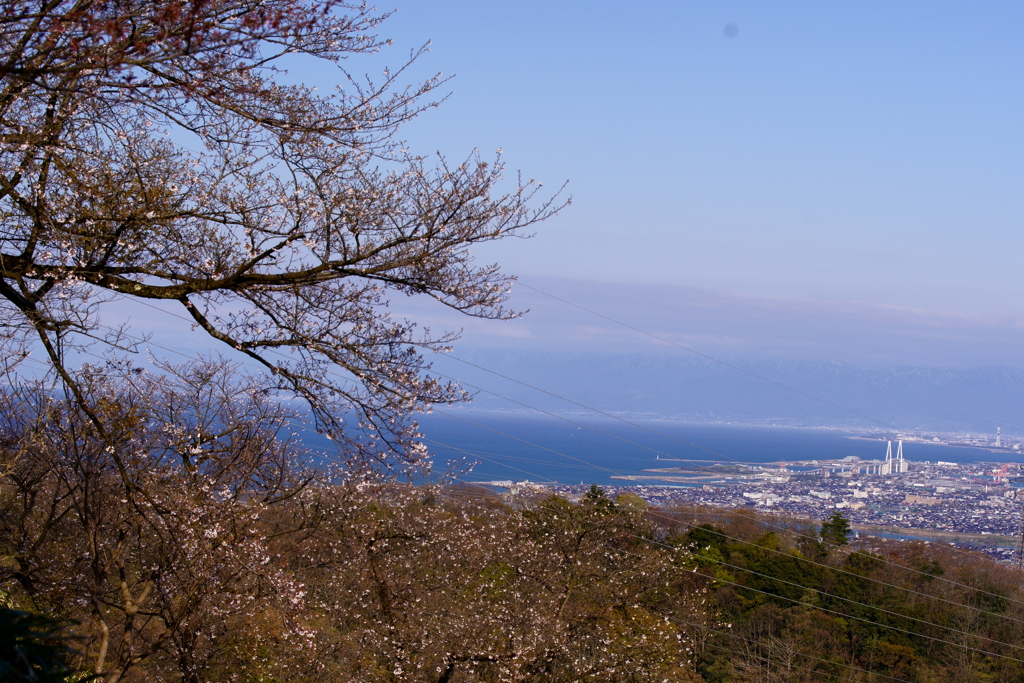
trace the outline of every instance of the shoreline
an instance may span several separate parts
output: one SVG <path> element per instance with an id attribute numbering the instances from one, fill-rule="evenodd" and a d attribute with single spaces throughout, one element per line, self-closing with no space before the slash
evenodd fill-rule
<path id="1" fill-rule="evenodd" d="M 924 540 L 953 543 L 957 545 L 976 546 L 981 545 L 1007 547 L 1017 547 L 1020 542 L 1020 538 L 1015 536 L 949 531 L 943 530 L 921 529 L 891 526 L 851 523 L 850 528 L 859 533 L 871 536 L 881 536 L 885 534 L 917 540 Z"/>

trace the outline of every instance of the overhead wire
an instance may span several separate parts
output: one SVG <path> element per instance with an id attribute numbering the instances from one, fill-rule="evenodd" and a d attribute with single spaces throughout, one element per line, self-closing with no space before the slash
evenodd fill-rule
<path id="1" fill-rule="evenodd" d="M 858 672 L 880 677 L 900 683 L 910 683 L 901 679 L 884 674 L 860 668 L 849 664 L 827 660 L 803 653 L 798 653 L 803 657 L 816 661 L 852 670 Z M 732 632 L 684 621 L 673 617 L 668 617 L 671 621 L 692 627 L 706 628 L 710 631 L 727 637 L 734 638 L 750 643 L 754 642 Z M 486 511 L 494 511 L 494 508 L 485 508 L 470 501 L 475 498 L 479 501 L 479 497 L 470 495 L 463 496 L 450 490 L 439 494 L 461 504 L 468 504 Z M 604 544 L 599 544 L 607 549 L 617 553 L 632 554 L 620 548 L 614 548 Z M 747 654 L 720 646 L 715 646 L 719 649 L 739 654 Z M 644 537 L 630 534 L 631 537 L 648 540 Z M 498 513 L 508 516 L 508 513 L 499 510 Z M 665 545 L 674 550 L 679 549 Z M 812 669 L 803 669 L 809 671 L 815 671 Z M 706 578 L 714 580 L 713 577 Z"/>
<path id="2" fill-rule="evenodd" d="M 845 664 L 811 656 L 798 651 L 795 655 L 830 665 L 849 669 L 852 671 L 903 683 L 910 683 L 909 681 Z M 737 650 L 713 643 L 706 643 L 706 647 L 747 658 L 752 658 L 767 664 L 775 674 L 780 666 L 778 661 L 774 661 L 775 667 L 772 667 L 773 661 L 769 656 Z M 818 669 L 790 664 L 786 666 L 787 670 L 795 669 L 817 675 L 822 675 Z M 848 681 L 857 681 L 860 679 L 849 676 L 844 676 L 837 680 Z M 746 643 L 751 641 L 742 638 Z"/>
<path id="3" fill-rule="evenodd" d="M 477 427 L 563 457 L 572 459 L 587 464 L 596 469 L 603 470 L 619 476 L 626 476 L 621 471 L 599 466 L 561 452 L 500 431 L 452 414 L 447 412 L 435 409 L 436 412 Z M 1009 599 L 976 587 L 971 587 L 944 577 L 934 575 L 918 569 L 894 562 L 886 558 L 880 558 L 884 563 L 933 579 L 937 579 L 941 581 L 991 595 L 1003 599 Z M 765 520 L 758 520 L 758 524 L 786 531 L 822 543 L 827 546 L 838 547 L 837 545 L 797 531 L 793 529 L 773 524 Z M 725 512 L 744 519 L 750 519 L 732 510 L 725 508 Z M 1013 602 L 1024 605 L 1024 602 L 1011 600 Z M 582 427 L 591 429 L 588 425 L 582 424 Z M 959 552 L 954 546 L 950 548 Z"/>
<path id="4" fill-rule="evenodd" d="M 537 475 L 526 470 L 502 463 L 496 460 L 490 459 L 470 451 L 445 444 L 436 440 L 424 437 L 424 441 L 439 445 L 449 450 L 467 455 L 508 468 L 527 475 L 536 477 Z"/>
<path id="5" fill-rule="evenodd" d="M 543 295 L 559 301 L 563 303 L 574 307 L 612 322 L 637 332 L 648 336 L 686 351 L 697 355 L 713 362 L 718 363 L 725 366 L 747 374 L 764 381 L 769 382 L 783 388 L 828 405 L 845 411 L 863 418 L 870 420 L 875 423 L 896 429 L 892 425 L 863 414 L 835 403 L 795 388 L 782 383 L 760 375 L 740 367 L 721 360 L 700 352 L 696 350 L 683 345 L 653 334 L 645 331 L 641 329 L 615 319 L 584 307 L 567 300 L 561 298 L 525 284 L 521 283 L 519 284 L 524 287 L 531 290 Z M 644 448 L 651 451 L 660 453 L 664 454 L 664 453 L 635 442 L 631 441 L 616 436 L 599 430 L 594 430 L 609 437 L 618 439 L 639 447 Z M 616 472 L 613 470 L 588 463 L 586 461 L 563 454 L 559 454 L 565 457 L 570 458 L 590 467 L 603 470 L 610 472 Z M 708 449 L 698 446 L 694 444 L 687 444 L 694 447 L 716 455 L 720 455 Z M 154 347 L 161 348 L 178 353 L 164 346 L 150 342 L 146 342 L 154 346 Z M 32 362 L 38 363 L 44 367 L 46 367 L 44 364 L 34 360 Z M 534 409 L 546 414 L 553 415 L 542 410 Z M 502 397 L 514 402 L 519 403 L 519 402 L 512 399 L 508 399 L 507 397 Z M 544 391 L 544 393 L 551 393 L 545 391 L 541 389 L 536 389 L 539 391 Z M 187 321 L 187 319 L 180 316 L 176 316 L 182 319 Z M 570 420 L 568 421 L 574 424 L 580 424 Z M 900 566 L 905 569 L 912 569 L 907 567 L 902 567 L 902 565 L 895 565 Z M 524 442 L 525 443 L 530 443 L 520 439 L 516 439 Z M 634 424 L 625 420 L 621 420 L 631 424 Z M 969 587 L 967 587 L 973 590 L 979 590 Z M 459 360 L 462 362 L 460 358 L 455 360 Z M 527 404 L 519 404 L 524 406 Z M 482 427 L 481 425 L 477 425 L 478 427 Z M 544 449 L 549 451 L 552 449 Z M 556 453 L 558 451 L 550 451 Z M 525 470 L 517 470 L 521 471 L 525 472 Z M 956 584 L 961 586 L 964 584 Z M 797 534 L 801 535 L 807 536 L 803 534 Z M 811 538 L 810 535 L 806 537 Z M 581 403 L 576 405 L 582 405 Z M 600 413 L 606 415 L 606 413 Z M 459 417 L 454 419 L 460 419 Z M 490 431 L 496 431 L 495 429 Z M 537 444 L 531 444 L 535 446 Z M 504 465 L 502 465 L 508 467 L 510 466 Z M 1015 645 L 1010 647 L 1016 647 Z M 512 438 L 517 438 L 515 437 L 509 437 Z"/>
<path id="6" fill-rule="evenodd" d="M 813 661 L 820 662 L 832 666 L 836 666 L 849 669 L 858 673 L 862 673 L 901 683 L 911 683 L 903 679 L 847 664 L 830 660 L 799 652 L 798 655 Z M 758 645 L 757 641 L 746 638 L 730 632 L 709 628 L 709 630 L 729 638 L 737 639 L 749 644 Z M 712 643 L 707 643 L 706 646 L 745 656 L 751 656 L 746 652 L 728 648 Z M 677 619 L 672 619 L 677 623 L 700 628 L 702 625 Z M 754 656 L 771 664 L 772 659 L 759 655 Z M 793 667 L 814 673 L 821 673 L 814 669 L 800 667 Z M 841 680 L 859 680 L 852 678 L 845 678 Z"/>
<path id="7" fill-rule="evenodd" d="M 448 353 L 445 357 L 481 370 L 499 377 L 553 397 L 600 415 L 626 424 L 631 426 L 686 445 L 716 456 L 723 460 L 728 460 L 736 462 L 742 462 L 737 459 L 685 440 L 664 433 L 613 414 L 592 407 L 549 391 L 457 357 Z M 485 389 L 480 390 L 513 402 L 519 402 Z M 663 455 L 669 455 L 660 451 L 653 451 Z M 440 374 L 435 369 L 434 374 Z"/>
<path id="8" fill-rule="evenodd" d="M 435 412 L 439 413 L 474 426 L 520 442 L 528 445 L 577 462 L 583 465 L 591 468 L 605 471 L 619 476 L 623 476 L 621 471 L 596 465 L 583 459 L 572 456 L 561 452 L 500 431 L 435 408 Z M 883 562 L 908 571 L 914 572 L 934 580 L 938 580 L 970 590 L 985 594 L 1024 606 L 1024 602 L 1011 599 L 1004 596 L 960 583 L 944 577 L 938 576 L 897 563 L 892 562 L 886 558 L 880 558 Z M 772 524 L 764 520 L 757 520 L 760 524 L 778 529 L 819 542 L 823 542 L 807 534 L 803 534 L 793 529 Z M 189 355 L 180 350 L 176 350 L 172 348 L 144 340 L 132 339 L 140 343 L 146 343 L 157 348 L 161 348 L 185 357 L 190 357 Z M 992 616 L 1017 621 L 1023 621 L 1004 615 L 999 615 L 994 613 L 986 612 Z M 891 587 L 906 591 L 915 592 L 910 589 L 890 584 L 883 584 Z M 676 523 L 680 523 L 678 519 L 669 517 L 661 516 L 665 519 Z M 594 429 L 582 423 L 572 423 L 588 429 Z M 978 609 L 968 605 L 964 605 L 960 603 L 953 603 L 971 609 Z M 739 516 L 736 512 L 726 508 L 726 512 Z M 748 542 L 726 536 L 724 537 L 734 540 L 744 543 Z M 804 561 L 814 564 L 818 564 L 808 559 L 803 558 Z M 516 402 L 526 407 L 533 408 L 525 403 Z M 826 545 L 838 546 L 825 542 Z M 600 430 L 593 430 L 603 434 Z M 750 518 L 743 517 L 745 520 Z"/>
<path id="9" fill-rule="evenodd" d="M 837 667 L 882 678 L 900 683 L 911 683 L 906 680 L 861 668 L 847 663 L 824 659 L 799 651 L 796 655 L 811 661 L 823 663 L 833 667 Z M 670 616 L 664 617 L 679 626 L 685 626 L 703 628 L 712 633 L 750 643 L 756 642 L 733 633 L 719 629 L 689 622 Z M 768 657 L 726 647 L 717 643 L 707 642 L 704 646 L 729 653 L 757 659 L 771 664 L 772 660 Z M 466 499 L 448 494 L 437 494 L 440 496 L 461 504 L 473 504 Z M 818 670 L 791 664 L 791 668 L 812 673 L 820 673 Z M 621 550 L 602 544 L 602 547 L 615 552 L 624 552 Z M 859 680 L 851 677 L 844 677 L 839 680 L 855 681 Z M 491 510 L 482 506 L 474 506 L 482 510 Z"/>
<path id="10" fill-rule="evenodd" d="M 801 656 L 807 657 L 811 659 L 825 663 L 831 666 L 838 666 L 862 673 L 867 673 L 870 675 L 880 676 L 895 681 L 903 681 L 899 679 L 879 673 L 857 668 L 847 664 L 812 657 L 801 653 Z M 147 340 L 137 339 L 138 343 L 143 343 L 187 358 L 193 357 L 193 355 L 174 348 Z M 453 451 L 466 453 L 475 457 L 481 458 L 480 454 L 475 452 L 471 452 L 444 444 L 431 439 L 428 440 L 443 446 Z M 731 650 L 720 645 L 708 643 L 708 646 L 716 649 L 744 655 L 745 656 L 750 656 L 749 653 L 741 653 L 735 650 Z M 536 474 L 492 460 L 483 457 L 482 459 L 488 460 L 497 464 L 514 469 L 530 476 L 538 476 Z M 562 455 L 578 461 L 583 464 L 588 468 L 593 468 L 604 469 L 608 471 L 613 471 L 606 468 L 601 468 L 585 461 L 574 458 L 565 454 L 560 454 Z M 45 369 L 49 367 L 46 363 L 33 359 L 25 359 L 30 362 L 36 364 Z M 103 360 L 102 356 L 86 351 L 82 351 L 82 353 L 92 356 L 98 359 Z M 814 672 L 814 669 L 803 667 L 794 667 L 805 671 Z M 736 637 L 736 635 L 725 632 L 718 632 L 724 635 L 731 637 Z M 757 655 L 753 655 L 765 661 L 770 662 L 770 659 L 765 659 Z M 750 588 L 739 584 L 735 584 L 741 587 Z M 296 425 L 297 428 L 302 429 L 306 429 L 304 428 Z M 992 652 L 988 654 L 995 654 L 995 656 L 1001 656 Z M 520 440 L 526 443 L 531 443 L 524 440 Z M 641 444 L 632 444 L 643 447 Z M 538 447 L 536 444 L 529 444 Z M 846 679 L 850 681 L 855 679 Z M 552 451 L 550 452 L 557 453 L 556 451 Z M 511 435 L 503 435 L 507 437 Z M 694 447 L 700 448 L 698 445 Z M 548 451 L 552 449 L 544 449 Z M 646 541 L 650 539 L 642 539 Z M 455 419 L 461 419 L 456 417 Z M 307 428 L 306 431 L 310 431 Z M 496 431 L 495 429 L 490 431 Z M 904 616 L 903 614 L 898 616 Z M 677 520 L 672 520 L 677 522 Z"/>
<path id="11" fill-rule="evenodd" d="M 508 380 L 538 391 L 572 404 L 653 433 L 700 449 L 717 456 L 722 460 L 727 460 L 746 465 L 750 464 L 740 460 L 668 435 L 661 432 L 607 413 L 549 391 L 542 389 L 508 376 L 488 369 L 482 366 L 456 358 L 454 359 Z M 517 404 L 602 434 L 608 434 L 590 426 L 529 405 L 525 403 L 502 395 L 481 387 L 466 383 L 466 385 Z M 926 576 L 932 576 L 926 572 L 891 561 L 887 559 L 883 560 L 888 564 Z M 661 451 L 650 448 L 619 437 L 613 437 L 662 455 L 669 455 Z M 954 546 L 949 546 L 952 551 L 968 554 L 973 554 Z M 729 515 L 742 516 L 735 511 L 724 507 L 724 509 Z M 766 526 L 780 528 L 766 521 L 759 522 Z M 793 531 L 799 535 L 813 539 L 814 537 Z M 445 375 L 440 375 L 455 381 L 462 381 Z M 820 541 L 828 545 L 834 545 L 826 541 Z M 940 576 L 943 581 L 951 581 Z"/>
<path id="12" fill-rule="evenodd" d="M 811 605 L 807 607 L 861 621 L 885 628 L 891 629 L 911 635 L 915 635 L 927 639 L 959 647 L 963 647 L 982 654 L 1008 659 L 1022 663 L 1024 663 L 1024 660 L 1019 660 L 1010 656 L 964 645 L 955 643 L 939 638 L 918 633 L 890 625 L 881 624 L 865 619 L 819 606 Z M 964 635 L 970 637 L 981 638 L 995 644 L 1017 649 L 1024 649 L 1023 648 L 980 636 L 976 634 L 972 634 L 961 631 L 930 622 L 887 610 L 874 606 L 862 603 L 819 591 L 821 594 L 850 602 L 859 606 L 887 613 L 897 617 L 904 618 L 922 623 L 928 626 L 944 629 L 959 635 Z M 871 582 L 880 583 L 898 589 L 921 595 L 933 599 L 937 599 L 958 606 L 978 611 L 999 618 L 1006 618 L 1015 621 L 1021 621 L 1007 616 L 989 612 L 967 605 L 920 593 L 903 587 L 890 584 L 866 577 L 825 565 L 811 561 L 805 558 L 798 558 L 803 561 L 843 573 L 850 574 L 858 578 Z M 472 422 L 449 414 L 449 416 L 513 439 L 527 444 L 576 461 L 594 468 L 601 469 L 611 472 L 616 472 L 608 468 L 604 468 L 593 464 L 586 461 L 533 443 Z M 803 602 L 757 589 L 747 585 L 729 581 L 721 578 L 715 578 L 720 582 L 785 600 L 801 604 L 805 604 Z M 806 587 L 769 576 L 741 567 L 722 562 L 721 564 L 740 571 L 745 571 L 782 583 L 784 583 L 802 588 Z M 756 544 L 720 533 L 720 535 L 727 539 L 757 547 L 774 552 L 780 552 L 769 548 L 765 548 Z M 693 528 L 694 526 L 671 517 L 666 517 L 655 512 L 648 512 L 652 516 L 661 518 L 676 524 L 681 524 Z M 648 539 L 643 537 L 637 536 L 637 538 L 658 544 L 667 548 L 678 549 L 673 546 Z M 160 345 L 153 344 L 155 346 L 188 357 L 184 352 Z M 532 476 L 537 476 L 537 475 L 518 468 L 512 468 Z M 102 358 L 91 353 L 86 352 L 89 355 Z M 964 586 L 973 590 L 978 590 L 971 587 Z M 1006 600 L 1005 596 L 997 596 Z M 452 449 L 455 450 L 464 450 L 462 449 Z"/>
<path id="13" fill-rule="evenodd" d="M 519 280 L 518 284 L 523 287 L 626 328 L 659 341 L 681 349 L 705 359 L 732 369 L 822 403 L 895 430 L 896 426 L 849 408 L 772 379 L 768 378 L 736 365 L 711 356 L 679 343 L 654 334 L 557 296 L 523 283 Z"/>
<path id="14" fill-rule="evenodd" d="M 519 285 L 529 290 L 641 334 L 732 369 L 841 410 L 895 430 L 899 430 L 896 426 L 860 412 L 756 373 L 736 365 L 709 355 L 687 346 L 629 324 L 612 317 L 532 286 L 526 284 L 521 281 L 516 281 Z M 543 392 L 551 394 L 543 389 L 531 387 Z M 581 404 L 562 398 L 570 403 Z"/>
<path id="15" fill-rule="evenodd" d="M 846 663 L 823 659 L 803 652 L 797 652 L 797 656 L 813 661 L 852 671 L 882 678 L 899 683 L 911 683 L 906 680 L 854 666 Z M 703 628 L 712 633 L 730 638 L 735 638 L 747 643 L 755 642 L 732 633 L 704 625 L 695 624 L 670 616 L 660 615 L 676 625 Z M 751 657 L 771 664 L 772 660 L 765 656 L 729 648 L 716 643 L 708 642 L 703 645 L 718 650 L 747 657 Z M 461 505 L 470 505 L 484 511 L 493 511 L 493 508 L 489 508 L 472 503 L 470 498 L 449 492 L 435 494 L 439 497 L 448 499 Z M 791 664 L 791 668 L 812 673 L 820 673 L 817 669 Z M 600 545 L 612 552 L 634 555 L 619 548 L 614 548 L 605 544 Z M 851 677 L 844 677 L 839 680 L 855 681 L 859 680 Z"/>
<path id="16" fill-rule="evenodd" d="M 829 566 L 804 557 L 797 557 L 779 550 L 770 548 L 726 534 L 723 530 L 713 532 L 726 539 L 762 549 L 766 551 L 837 572 L 884 586 L 980 612 L 993 617 L 1023 623 L 1024 620 L 984 610 L 980 608 L 924 593 L 905 587 L 860 575 L 849 571 Z M 581 460 L 558 451 L 462 418 L 451 416 L 461 421 L 561 456 L 577 460 Z M 946 582 L 968 590 L 989 595 L 1011 603 L 1024 606 L 1024 602 L 947 579 Z M 650 515 L 672 523 L 694 528 L 697 526 L 674 517 L 664 511 L 648 511 Z M 945 578 L 924 572 L 918 572 L 932 579 L 936 580 Z M 798 533 L 791 529 L 778 527 L 788 532 L 816 540 L 812 537 Z M 596 465 L 592 467 L 612 472 L 616 472 Z M 903 565 L 895 564 L 899 568 L 907 568 Z M 745 516 L 746 521 L 756 521 Z"/>
<path id="17" fill-rule="evenodd" d="M 477 427 L 523 443 L 531 446 L 571 460 L 573 460 L 583 465 L 594 469 L 601 470 L 617 475 L 622 476 L 620 471 L 605 467 L 599 466 L 582 459 L 540 445 L 529 441 L 500 431 L 451 414 L 444 411 L 439 410 L 435 408 L 435 412 L 445 415 L 453 419 L 455 419 Z M 923 575 L 933 579 L 937 579 L 970 590 L 990 595 L 994 597 L 1018 604 L 1024 605 L 1024 602 L 1011 599 L 1004 596 L 960 583 L 940 576 L 936 576 L 898 563 L 894 563 L 883 558 L 882 561 L 897 567 Z M 178 350 L 173 349 L 169 347 L 154 343 L 148 340 L 131 338 L 141 344 L 148 344 L 155 347 L 164 349 L 169 351 L 186 357 L 190 357 L 190 355 Z M 188 322 L 188 319 L 170 312 L 165 311 L 146 302 L 139 301 L 137 302 L 155 309 Z M 819 540 L 814 537 L 804 534 L 802 534 L 786 527 L 786 531 L 797 535 L 806 537 L 815 540 Z M 587 425 L 569 420 L 571 422 L 580 426 L 580 427 L 590 429 L 597 432 L 608 435 L 607 433 L 594 429 Z M 999 615 L 994 613 L 986 612 L 985 613 L 996 617 L 1008 619 L 1015 621 L 1021 621 L 1005 615 Z M 897 589 L 915 592 L 909 589 L 891 584 L 883 584 Z M 521 402 L 513 401 L 528 408 L 541 412 L 545 412 Z M 980 611 L 984 612 L 984 610 L 959 603 L 952 603 L 970 609 L 977 609 Z M 775 526 L 780 529 L 784 528 L 759 520 L 759 523 L 769 526 Z M 679 519 L 664 517 L 667 520 L 676 523 L 680 523 Z M 697 446 L 695 446 L 716 455 L 721 455 L 713 451 Z M 728 538 L 741 542 L 746 542 L 741 540 L 726 536 Z M 645 447 L 633 442 L 629 442 L 642 448 Z M 802 559 L 813 564 L 817 564 L 805 558 Z M 348 381 L 352 381 L 347 378 L 340 378 Z M 574 402 L 573 402 L 582 407 L 584 405 Z M 929 597 L 933 597 L 926 594 L 920 594 Z M 725 511 L 733 513 L 730 509 Z M 283 356 L 284 354 L 277 352 L 278 354 Z M 689 442 L 683 442 L 691 445 Z M 550 395 L 557 396 L 556 394 L 552 394 Z M 88 354 L 92 356 L 96 354 Z M 456 378 L 448 378 L 452 380 Z M 548 394 L 552 392 L 544 392 Z M 750 519 L 745 517 L 744 517 L 744 519 Z M 654 449 L 648 449 L 649 450 L 656 450 Z"/>
<path id="18" fill-rule="evenodd" d="M 534 407 L 517 400 L 480 387 L 448 375 L 433 370 L 433 374 L 443 378 L 458 382 L 464 386 L 474 388 L 510 402 L 530 409 L 534 411 L 597 433 L 605 436 L 657 454 L 671 457 L 671 454 L 665 452 L 610 433 L 576 421 L 562 415 Z M 688 444 L 712 454 L 717 454 L 710 450 L 692 444 Z"/>
<path id="19" fill-rule="evenodd" d="M 580 458 L 574 457 L 556 450 L 544 447 L 526 440 L 471 421 L 440 410 L 435 409 L 434 411 L 449 417 L 495 433 L 500 435 L 546 451 L 559 456 L 573 460 L 587 467 L 605 471 L 619 476 L 623 476 L 620 471 L 596 465 Z M 970 586 L 939 576 L 935 576 L 899 563 L 895 563 L 885 558 L 881 558 L 883 562 L 910 571 L 929 577 L 931 579 L 937 579 L 942 581 L 948 583 L 975 591 L 988 594 L 995 597 L 1019 604 L 1024 604 L 1024 602 L 1013 600 L 1004 596 Z M 175 353 L 184 357 L 191 357 L 190 355 L 180 350 L 178 350 L 143 339 L 137 339 L 132 337 L 133 340 L 141 344 L 148 344 L 157 348 L 161 348 L 170 352 Z M 765 526 L 777 528 L 801 536 L 820 542 L 818 539 L 807 534 L 803 534 L 793 529 L 780 527 L 772 524 L 766 520 L 758 520 L 759 523 Z M 607 435 L 607 433 L 594 429 L 587 425 L 569 420 L 580 427 L 590 429 Z M 997 615 L 991 612 L 992 616 L 996 616 L 1007 619 L 1011 619 L 1015 621 L 1020 621 L 1004 615 Z M 526 404 L 516 401 L 519 404 L 531 409 L 538 410 Z M 889 584 L 885 584 L 899 589 L 906 590 L 911 590 L 905 588 Z M 735 511 L 726 509 L 726 512 L 739 516 Z M 671 519 L 676 523 L 680 523 L 676 518 L 665 518 Z M 967 605 L 960 605 L 972 609 L 977 609 Z M 187 321 L 187 319 L 181 316 L 176 316 L 182 319 Z M 517 468 L 511 468 L 520 471 L 524 471 Z M 713 451 L 708 451 L 714 454 L 719 455 Z M 635 445 L 640 445 L 633 442 L 629 442 Z M 740 539 L 731 539 L 735 541 Z M 163 310 L 158 308 L 156 310 Z M 96 355 L 90 353 L 89 355 Z"/>
<path id="20" fill-rule="evenodd" d="M 1024 660 L 1012 656 L 986 650 L 932 636 L 850 614 L 817 605 L 808 604 L 802 600 L 762 590 L 716 576 L 710 578 L 715 581 L 804 606 L 811 609 L 866 623 L 879 628 L 887 629 L 941 643 L 1024 664 Z M 1014 649 L 1024 650 L 1024 647 L 1014 645 L 976 634 L 970 633 L 896 613 L 874 606 L 849 600 L 848 601 L 860 606 L 916 621 L 957 634 L 986 641 Z M 629 534 L 635 538 L 679 553 L 679 548 L 642 535 Z M 838 596 L 821 591 L 815 591 L 822 595 L 847 600 Z M 760 575 L 782 583 L 790 583 L 761 573 Z M 790 584 L 806 590 L 810 588 L 797 584 Z M 612 549 L 618 552 L 627 552 L 620 549 Z M 739 567 L 733 568 L 751 571 Z M 867 577 L 857 576 L 863 580 Z"/>
<path id="21" fill-rule="evenodd" d="M 844 618 L 851 619 L 879 627 L 896 631 L 953 646 L 966 649 L 987 655 L 1007 659 L 1024 665 L 1024 660 L 1014 657 L 981 649 L 916 632 L 838 611 L 815 605 L 808 605 L 801 600 L 773 593 L 742 584 L 715 577 L 717 581 L 762 594 L 771 597 L 806 606 L 811 609 L 827 612 Z M 1023 648 L 982 636 L 965 632 L 935 624 L 930 624 L 957 634 L 989 641 L 996 644 L 1018 649 Z M 636 538 L 667 547 L 673 547 L 638 535 Z M 860 603 L 865 607 L 880 611 L 885 611 L 880 608 Z M 905 615 L 899 615 L 905 618 L 914 619 Z"/>

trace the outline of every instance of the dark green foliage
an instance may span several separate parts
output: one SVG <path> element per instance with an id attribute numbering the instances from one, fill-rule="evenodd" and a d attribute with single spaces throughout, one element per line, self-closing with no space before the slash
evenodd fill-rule
<path id="1" fill-rule="evenodd" d="M 846 547 L 834 548 L 813 539 L 815 528 L 789 533 L 791 521 L 760 518 L 770 526 L 751 524 L 758 518 L 704 510 L 708 518 L 727 521 L 722 526 L 694 523 L 681 537 L 680 546 L 689 548 L 698 572 L 706 576 L 711 593 L 711 612 L 729 627 L 712 634 L 695 667 L 707 682 L 876 680 L 862 671 L 906 682 L 945 681 L 1024 681 L 1024 665 L 1019 661 L 1024 641 L 1024 602 L 1019 573 L 986 558 L 934 544 L 875 541 L 873 547 L 850 548 L 846 535 L 848 523 L 838 512 L 823 524 L 821 536 L 829 543 Z"/>
<path id="2" fill-rule="evenodd" d="M 67 645 L 67 639 L 59 623 L 49 618 L 11 609 L 0 609 L 0 680 L 12 683 L 54 683 L 72 680 L 74 672 L 67 662 L 74 653 Z"/>
<path id="3" fill-rule="evenodd" d="M 584 498 L 584 503 L 593 506 L 595 510 L 601 513 L 609 513 L 615 511 L 617 506 L 615 502 L 609 498 L 607 496 L 603 489 L 593 483 Z"/>
<path id="4" fill-rule="evenodd" d="M 713 549 L 717 551 L 720 556 L 724 556 L 727 544 L 727 540 L 720 529 L 716 529 L 712 524 L 702 524 L 692 529 L 686 534 L 685 539 L 696 553 L 700 553 L 704 551 Z"/>
<path id="5" fill-rule="evenodd" d="M 364 496 L 332 513 L 334 521 L 292 568 L 310 592 L 303 623 L 319 639 L 315 659 L 282 637 L 284 612 L 265 609 L 255 618 L 231 623 L 215 676 L 193 679 L 328 683 L 343 681 L 490 683 L 511 680 L 551 683 L 656 683 L 667 680 L 683 683 L 810 683 L 820 681 L 1024 683 L 1024 601 L 1019 572 L 985 558 L 935 544 L 859 540 L 839 547 L 822 543 L 811 521 L 760 516 L 756 511 L 654 509 L 628 494 L 612 499 L 595 485 L 577 503 L 560 496 L 536 497 L 514 507 L 482 491 L 438 489 L 431 494 L 399 487 L 352 494 Z M 69 669 L 71 650 L 54 621 L 9 610 L 0 615 L 0 680 L 19 683 L 87 680 Z M 182 682 L 174 667 L 160 668 L 159 662 L 123 681 Z M 837 514 L 823 524 L 826 531 L 845 535 L 846 520 Z M 89 638 L 88 620 L 77 631 Z M 417 677 L 399 677 L 399 667 Z"/>
<path id="6" fill-rule="evenodd" d="M 849 522 L 840 512 L 836 511 L 822 524 L 821 531 L 821 535 L 823 542 L 834 545 L 843 546 L 847 545 L 849 541 L 848 537 L 851 530 Z"/>

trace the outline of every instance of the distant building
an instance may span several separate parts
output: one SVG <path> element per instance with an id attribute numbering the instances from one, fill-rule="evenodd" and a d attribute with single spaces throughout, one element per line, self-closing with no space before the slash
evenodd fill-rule
<path id="1" fill-rule="evenodd" d="M 934 497 L 924 496 L 912 494 L 907 494 L 905 497 L 904 504 L 909 505 L 937 505 L 941 503 L 941 499 Z"/>

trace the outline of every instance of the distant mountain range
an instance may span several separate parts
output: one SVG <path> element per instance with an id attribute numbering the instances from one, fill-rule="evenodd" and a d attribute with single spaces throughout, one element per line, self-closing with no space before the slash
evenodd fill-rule
<path id="1" fill-rule="evenodd" d="M 879 426 L 878 421 L 905 430 L 994 433 L 999 426 L 1005 434 L 1024 434 L 1024 370 L 999 365 L 966 369 L 944 369 L 921 367 L 869 367 L 830 362 L 738 360 L 728 362 L 746 372 L 698 357 L 646 354 L 567 353 L 534 351 L 478 350 L 455 355 L 475 364 L 595 408 L 613 413 L 695 421 L 732 421 L 756 424 L 853 427 Z M 535 407 L 554 412 L 580 412 L 582 408 L 442 356 L 435 366 L 440 372 Z M 481 391 L 475 405 L 484 409 L 522 410 L 526 408 Z"/>

